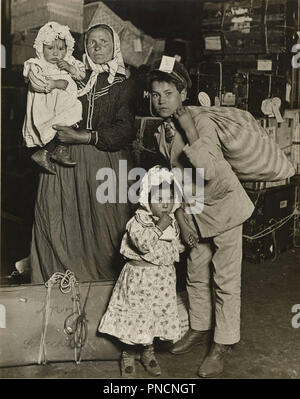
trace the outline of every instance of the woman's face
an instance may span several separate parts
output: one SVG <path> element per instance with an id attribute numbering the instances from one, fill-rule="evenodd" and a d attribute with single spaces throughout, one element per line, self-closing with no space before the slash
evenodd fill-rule
<path id="1" fill-rule="evenodd" d="M 91 31 L 88 36 L 87 41 L 87 50 L 88 54 L 92 60 L 96 64 L 101 64 L 105 63 L 109 61 L 113 58 L 113 40 L 111 35 L 108 30 L 101 28 L 96 28 Z"/>

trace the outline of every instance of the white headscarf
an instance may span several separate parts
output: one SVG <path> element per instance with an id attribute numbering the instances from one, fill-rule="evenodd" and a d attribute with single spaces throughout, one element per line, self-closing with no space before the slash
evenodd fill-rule
<path id="1" fill-rule="evenodd" d="M 66 45 L 67 49 L 64 59 L 68 62 L 73 53 L 75 41 L 70 32 L 69 27 L 60 24 L 56 22 L 48 22 L 41 28 L 38 33 L 33 46 L 36 52 L 37 58 L 31 58 L 24 63 L 23 75 L 27 78 L 31 67 L 31 63 L 38 65 L 43 69 L 49 65 L 44 56 L 44 45 L 51 45 L 53 41 L 58 39 L 65 40 Z"/>
<path id="2" fill-rule="evenodd" d="M 126 76 L 124 63 L 120 48 L 120 41 L 119 37 L 112 27 L 108 25 L 104 24 L 96 24 L 91 26 L 90 26 L 86 34 L 85 41 L 84 40 L 85 53 L 83 59 L 87 69 L 91 69 L 92 71 L 90 78 L 86 85 L 83 89 L 79 90 L 78 96 L 82 96 L 88 93 L 92 89 L 95 84 L 99 73 L 108 72 L 108 83 L 113 83 L 116 73 L 122 74 Z M 97 27 L 102 28 L 108 30 L 112 33 L 113 39 L 113 55 L 111 60 L 105 63 L 101 64 L 95 64 L 91 59 L 88 54 L 87 49 L 87 40 L 88 34 L 91 30 Z"/>
<path id="3" fill-rule="evenodd" d="M 150 169 L 144 176 L 141 182 L 140 188 L 140 192 L 139 201 L 140 205 L 150 213 L 152 213 L 149 204 L 149 195 L 152 186 L 158 186 L 164 182 L 170 184 L 174 183 L 181 194 L 181 188 L 176 179 L 175 175 L 170 171 L 166 168 L 161 167 L 160 165 L 156 165 Z M 175 202 L 173 208 L 171 212 L 174 213 L 176 209 L 180 208 L 180 204 Z"/>
<path id="4" fill-rule="evenodd" d="M 44 44 L 49 45 L 55 40 L 60 39 L 65 40 L 67 49 L 67 53 L 66 54 L 65 59 L 69 58 L 73 53 L 75 41 L 70 32 L 69 27 L 60 24 L 56 22 L 49 22 L 43 26 L 39 31 L 34 43 L 33 47 L 35 48 L 36 54 L 39 59 L 44 60 L 44 56 L 43 47 Z"/>

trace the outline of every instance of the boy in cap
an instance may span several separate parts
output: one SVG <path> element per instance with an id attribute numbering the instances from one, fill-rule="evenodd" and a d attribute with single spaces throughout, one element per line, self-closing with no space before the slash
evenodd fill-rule
<path id="1" fill-rule="evenodd" d="M 164 120 L 156 136 L 160 153 L 168 160 L 171 168 L 179 168 L 183 172 L 185 168 L 199 169 L 203 167 L 204 193 L 197 194 L 197 186 L 195 175 L 189 180 L 190 192 L 196 193 L 192 198 L 194 205 L 190 207 L 190 199 L 185 197 L 186 208 L 177 210 L 176 217 L 180 225 L 183 240 L 191 247 L 187 267 L 187 288 L 189 303 L 190 330 L 170 349 L 173 354 L 182 354 L 190 351 L 197 345 L 203 344 L 205 339 L 213 328 L 213 344 L 198 371 L 199 377 L 214 377 L 222 373 L 224 368 L 224 358 L 232 345 L 240 341 L 240 310 L 242 247 L 242 223 L 251 216 L 254 207 L 223 154 L 217 132 L 217 125 L 204 114 L 199 113 L 199 107 L 182 107 L 187 97 L 187 89 L 191 88 L 191 80 L 184 66 L 170 57 L 164 57 L 152 70 L 149 76 L 153 105 L 156 111 Z M 211 292 L 211 276 L 214 289 Z M 214 319 L 214 329 L 212 324 Z"/>

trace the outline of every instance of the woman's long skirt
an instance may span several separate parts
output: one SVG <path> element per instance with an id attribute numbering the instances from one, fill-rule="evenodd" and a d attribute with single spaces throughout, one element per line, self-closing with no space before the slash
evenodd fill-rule
<path id="1" fill-rule="evenodd" d="M 71 270 L 79 281 L 117 278 L 122 266 L 119 252 L 121 240 L 125 230 L 126 224 L 132 215 L 132 206 L 128 203 L 119 203 L 119 159 L 129 159 L 126 151 L 112 152 L 103 152 L 95 147 L 88 145 L 70 145 L 69 149 L 71 158 L 78 163 L 74 168 L 64 167 L 55 164 L 57 175 L 41 174 L 35 208 L 35 219 L 33 229 L 30 260 L 33 283 L 41 283 L 47 281 L 53 273 Z M 114 203 L 99 203 L 101 186 L 106 181 L 109 191 L 104 192 L 117 202 Z M 98 180 L 101 174 L 100 169 L 105 172 L 102 168 L 107 168 L 109 176 L 102 173 L 102 180 Z M 128 160 L 128 172 L 132 166 Z M 124 184 L 124 174 L 121 178 Z M 124 164 L 121 171 L 124 173 Z"/>

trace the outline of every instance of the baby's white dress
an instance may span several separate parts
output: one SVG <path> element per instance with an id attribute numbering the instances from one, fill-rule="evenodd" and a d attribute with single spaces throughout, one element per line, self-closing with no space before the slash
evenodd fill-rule
<path id="1" fill-rule="evenodd" d="M 23 135 L 25 143 L 27 147 L 43 146 L 52 140 L 57 132 L 51 127 L 56 124 L 58 125 L 71 126 L 78 122 L 82 119 L 82 105 L 77 96 L 78 90 L 74 79 L 81 79 L 84 74 L 84 67 L 83 63 L 70 56 L 66 61 L 76 68 L 76 74 L 72 77 L 70 73 L 59 69 L 56 64 L 52 64 L 46 61 L 38 58 L 34 58 L 27 60 L 24 64 L 24 75 L 31 83 L 28 89 L 26 114 L 23 126 Z M 58 89 L 53 89 L 50 93 L 34 91 L 34 87 L 42 91 L 47 87 L 47 79 L 51 79 L 55 80 L 62 79 L 69 81 L 66 90 Z"/>

